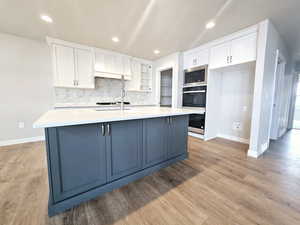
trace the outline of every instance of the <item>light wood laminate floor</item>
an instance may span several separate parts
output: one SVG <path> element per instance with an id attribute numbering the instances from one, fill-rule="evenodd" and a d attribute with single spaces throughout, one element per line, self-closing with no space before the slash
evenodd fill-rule
<path id="1" fill-rule="evenodd" d="M 183 161 L 114 191 L 106 194 L 66 212 L 48 219 L 47 212 L 48 190 L 45 147 L 43 142 L 24 144 L 0 148 L 0 225 L 42 225 L 46 224 L 57 225 L 92 225 L 113 224 L 136 225 L 183 225 L 187 224 L 208 225 L 252 225 L 256 224 L 265 225 L 296 225 L 300 223 L 300 131 L 292 131 L 282 139 L 272 143 L 269 151 L 263 156 L 257 160 L 246 157 L 247 145 L 235 143 L 222 139 L 217 139 L 207 142 L 193 138 L 189 138 L 189 159 Z"/>

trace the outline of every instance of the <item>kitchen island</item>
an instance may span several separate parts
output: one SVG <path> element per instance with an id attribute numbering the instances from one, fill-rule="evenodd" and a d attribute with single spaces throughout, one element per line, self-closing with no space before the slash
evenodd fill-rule
<path id="1" fill-rule="evenodd" d="M 120 187 L 178 161 L 187 158 L 188 115 L 196 112 L 192 110 L 154 107 L 143 107 L 120 110 L 86 109 L 52 110 L 43 115 L 33 126 L 37 128 L 45 128 L 49 186 L 49 197 L 48 212 L 49 216 L 55 215 L 80 203 L 96 197 L 104 193 Z"/>

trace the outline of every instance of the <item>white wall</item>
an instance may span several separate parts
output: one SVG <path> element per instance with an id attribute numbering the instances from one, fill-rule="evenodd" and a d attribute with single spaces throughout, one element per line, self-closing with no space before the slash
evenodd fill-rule
<path id="1" fill-rule="evenodd" d="M 275 75 L 276 54 L 277 48 L 286 59 L 289 64 L 289 55 L 285 45 L 279 34 L 274 26 L 270 21 L 266 20 L 259 24 L 258 47 L 254 93 L 253 107 L 251 129 L 250 145 L 248 155 L 250 156 L 257 157 L 263 153 L 267 149 L 269 145 L 271 120 L 273 100 L 274 81 Z M 287 68 L 289 68 L 288 64 Z"/>
<path id="2" fill-rule="evenodd" d="M 0 146 L 14 142 L 10 140 L 30 138 L 44 135 L 42 129 L 33 129 L 32 124 L 38 117 L 50 108 L 53 100 L 52 87 L 52 77 L 50 55 L 49 49 L 46 43 L 27 39 L 11 35 L 0 33 L 0 119 L 1 123 L 0 128 Z M 24 129 L 17 128 L 20 121 L 25 123 Z"/>
<path id="3" fill-rule="evenodd" d="M 299 72 L 293 71 L 292 76 L 292 84 L 291 97 L 289 113 L 288 129 L 292 129 L 293 127 L 294 117 L 295 111 L 296 97 L 298 85 L 299 79 Z"/>
<path id="4" fill-rule="evenodd" d="M 166 70 L 172 68 L 173 70 L 173 79 L 172 88 L 173 86 L 172 95 L 172 107 L 181 107 L 182 105 L 182 95 L 183 73 L 183 61 L 182 54 L 177 52 L 177 53 L 172 54 L 154 61 L 155 81 L 155 87 L 156 99 L 155 103 L 159 106 L 160 96 L 160 71 Z"/>

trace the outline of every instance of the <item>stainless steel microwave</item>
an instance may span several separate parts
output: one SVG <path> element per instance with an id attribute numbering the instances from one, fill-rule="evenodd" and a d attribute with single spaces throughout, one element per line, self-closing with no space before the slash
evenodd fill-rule
<path id="1" fill-rule="evenodd" d="M 184 72 L 184 87 L 190 87 L 202 85 L 206 85 L 207 83 L 207 75 L 208 65 L 204 65 L 204 66 L 197 67 L 189 69 L 186 69 Z"/>

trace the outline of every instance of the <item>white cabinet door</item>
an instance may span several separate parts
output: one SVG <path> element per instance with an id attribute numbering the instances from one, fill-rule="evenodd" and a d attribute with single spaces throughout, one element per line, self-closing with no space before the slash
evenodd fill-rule
<path id="1" fill-rule="evenodd" d="M 105 72 L 105 68 L 104 61 L 105 53 L 98 50 L 97 50 L 94 52 L 95 56 L 95 71 L 100 72 Z"/>
<path id="2" fill-rule="evenodd" d="M 109 73 L 113 73 L 114 71 L 114 55 L 112 54 L 107 53 L 105 54 L 104 55 L 104 71 L 102 72 Z"/>
<path id="3" fill-rule="evenodd" d="M 121 75 L 124 72 L 123 59 L 122 55 L 116 54 L 114 54 L 113 57 L 113 68 L 111 72 L 112 73 Z"/>
<path id="4" fill-rule="evenodd" d="M 210 58 L 209 67 L 210 69 L 214 69 L 224 67 L 229 65 L 229 60 L 231 43 L 229 42 L 228 42 L 212 47 L 210 53 Z"/>
<path id="5" fill-rule="evenodd" d="M 256 60 L 257 40 L 257 35 L 258 34 L 254 33 L 236 39 L 231 42 L 231 55 L 230 53 L 231 59 L 231 65 L 239 64 L 254 61 Z"/>
<path id="6" fill-rule="evenodd" d="M 142 63 L 141 66 L 141 73 L 140 90 L 143 91 L 152 91 L 152 75 L 153 70 L 152 69 L 152 65 L 147 63 Z"/>
<path id="7" fill-rule="evenodd" d="M 194 52 L 194 53 L 189 54 L 188 59 L 188 67 L 189 65 L 188 69 L 189 68 L 197 67 L 199 65 L 199 61 L 198 54 Z"/>
<path id="8" fill-rule="evenodd" d="M 209 64 L 209 49 L 205 49 L 207 50 L 202 50 L 198 52 L 197 53 L 198 62 L 198 66 L 201 66 Z"/>
<path id="9" fill-rule="evenodd" d="M 141 62 L 137 61 L 139 60 L 132 59 L 131 62 L 131 80 L 127 82 L 127 90 L 132 91 L 138 91 L 140 90 L 141 82 Z"/>
<path id="10" fill-rule="evenodd" d="M 75 77 L 77 81 L 76 86 L 79 88 L 94 88 L 95 84 L 93 72 L 94 72 L 93 65 L 93 56 L 91 51 L 83 49 L 75 49 L 76 63 L 76 68 Z"/>
<path id="11" fill-rule="evenodd" d="M 54 81 L 54 86 L 61 87 L 74 87 L 75 77 L 75 59 L 74 48 L 55 44 L 54 46 L 53 44 L 54 54 L 54 74 L 55 72 Z"/>
<path id="12" fill-rule="evenodd" d="M 132 73 L 133 68 L 137 61 L 132 59 L 130 58 L 132 57 L 126 56 L 121 57 L 123 58 L 123 75 L 124 75 L 126 80 L 131 80 L 133 76 Z"/>
<path id="13" fill-rule="evenodd" d="M 206 50 L 202 50 L 189 53 L 184 55 L 184 69 L 192 69 L 190 68 L 206 65 L 209 63 L 209 49 L 204 49 Z"/>

